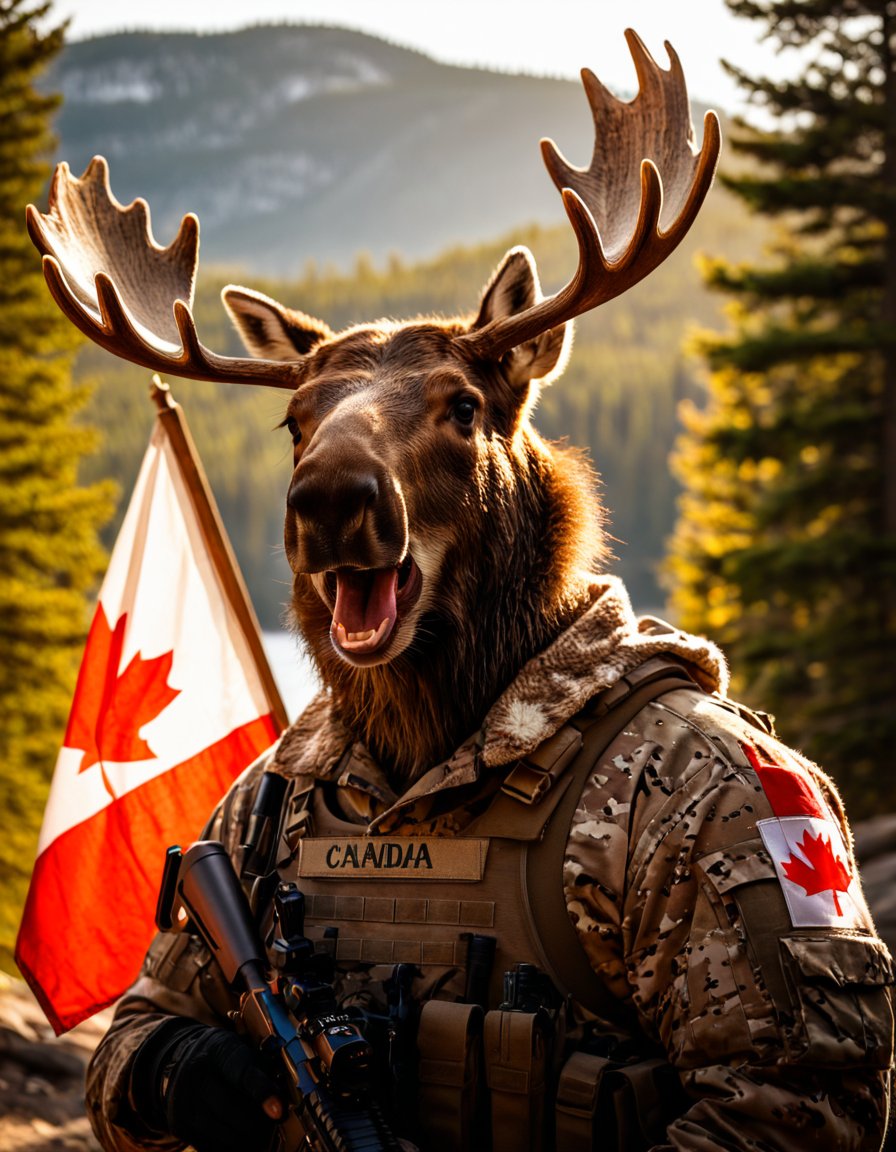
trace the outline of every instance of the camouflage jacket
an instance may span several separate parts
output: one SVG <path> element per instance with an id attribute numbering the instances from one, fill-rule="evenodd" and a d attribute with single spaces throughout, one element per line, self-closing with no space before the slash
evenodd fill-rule
<path id="1" fill-rule="evenodd" d="M 315 700 L 269 755 L 243 773 L 206 828 L 236 856 L 261 773 L 266 767 L 296 779 L 301 788 L 328 781 L 344 816 L 359 824 L 360 834 L 460 836 L 482 793 L 499 786 L 508 766 L 534 750 L 591 700 L 651 656 L 669 653 L 684 663 L 699 687 L 682 687 L 645 706 L 604 752 L 580 795 L 568 838 L 563 882 L 567 909 L 595 975 L 631 1012 L 642 1038 L 664 1050 L 691 1102 L 655 1149 L 878 1149 L 886 1129 L 893 1044 L 892 961 L 875 931 L 863 898 L 845 817 L 831 781 L 724 699 L 728 676 L 718 649 L 651 619 L 635 620 L 621 584 L 605 579 L 593 583 L 593 605 L 572 628 L 523 670 L 489 712 L 482 730 L 398 797 L 370 756 L 330 714 L 326 695 Z M 142 1041 L 171 1012 L 223 1027 L 235 1000 L 200 942 L 185 934 L 155 938 L 138 981 L 126 994 L 88 1072 L 88 1112 L 103 1148 L 120 1152 L 180 1147 L 145 1130 L 131 1108 L 128 1089 L 131 1060 Z M 385 972 L 370 963 L 346 974 L 346 994 L 372 997 Z M 415 994 L 455 995 L 450 976 L 426 969 Z"/>

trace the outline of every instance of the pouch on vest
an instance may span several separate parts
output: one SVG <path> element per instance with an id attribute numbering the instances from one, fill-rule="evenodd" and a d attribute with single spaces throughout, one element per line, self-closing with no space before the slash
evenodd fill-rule
<path id="1" fill-rule="evenodd" d="M 453 1152 L 471 1147 L 480 1075 L 480 1060 L 482 1045 L 483 1012 L 478 1005 L 431 1000 L 422 1005 L 417 1036 L 420 1126 L 423 1146 L 428 1152 Z"/>
<path id="2" fill-rule="evenodd" d="M 544 1008 L 534 1012 L 498 1009 L 486 1013 L 483 1038 L 483 1054 L 491 1111 L 492 1152 L 540 1152 L 544 1148 L 546 1095 L 550 1081 L 550 1067 L 554 1035 L 554 1020 Z"/>
<path id="3" fill-rule="evenodd" d="M 686 1109 L 688 1102 L 674 1069 L 661 1057 L 623 1063 L 598 1055 L 579 1051 L 572 1054 L 561 1069 L 555 1104 L 556 1148 L 566 1152 L 588 1152 L 599 1147 L 607 1152 L 642 1152 L 665 1141 L 666 1126 Z"/>

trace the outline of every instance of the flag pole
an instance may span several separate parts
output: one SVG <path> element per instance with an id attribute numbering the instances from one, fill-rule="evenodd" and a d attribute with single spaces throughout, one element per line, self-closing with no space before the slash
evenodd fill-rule
<path id="1" fill-rule="evenodd" d="M 194 508 L 209 555 L 254 661 L 270 711 L 276 724 L 283 730 L 289 726 L 288 717 L 263 647 L 260 627 L 245 584 L 181 407 L 172 397 L 170 387 L 155 373 L 150 393 L 158 409 L 158 418 L 166 433 L 179 465 L 182 477 Z"/>

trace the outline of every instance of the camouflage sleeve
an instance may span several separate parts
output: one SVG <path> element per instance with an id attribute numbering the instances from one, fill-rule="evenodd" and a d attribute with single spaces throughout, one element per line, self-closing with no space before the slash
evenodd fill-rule
<path id="1" fill-rule="evenodd" d="M 567 903 L 594 969 L 617 994 L 630 1002 L 647 1037 L 663 1046 L 692 1103 L 668 1128 L 663 1150 L 782 1150 L 809 1146 L 869 1152 L 880 1148 L 887 1124 L 889 1072 L 893 1053 L 892 960 L 875 933 L 861 890 L 848 832 L 830 783 L 797 756 L 723 708 L 690 690 L 679 690 L 648 706 L 610 747 L 585 790 L 573 824 L 566 870 Z M 806 825 L 818 834 L 817 845 L 836 843 L 842 833 L 844 844 L 826 860 L 795 851 L 787 858 L 795 884 L 785 897 L 781 855 L 765 845 L 780 820 L 745 746 L 757 753 L 783 772 L 785 787 L 802 786 L 823 805 L 825 821 Z"/>
<path id="2" fill-rule="evenodd" d="M 162 1022 L 173 1015 L 189 1017 L 212 1026 L 228 1026 L 226 1013 L 238 1005 L 202 941 L 189 934 L 158 933 L 151 944 L 137 980 L 117 1005 L 111 1027 L 97 1048 L 86 1073 L 86 1106 L 90 1121 L 101 1147 L 108 1152 L 144 1152 L 149 1149 L 170 1152 L 183 1147 L 182 1143 L 147 1130 L 134 1111 L 129 1091 L 131 1065 L 139 1047 Z M 268 758 L 266 754 L 243 773 L 208 821 L 201 838 L 222 840 L 232 857 L 236 855 L 255 792 Z"/>

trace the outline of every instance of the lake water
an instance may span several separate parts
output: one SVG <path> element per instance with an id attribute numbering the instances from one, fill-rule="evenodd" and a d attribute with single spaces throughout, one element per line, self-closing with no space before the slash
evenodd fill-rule
<path id="1" fill-rule="evenodd" d="M 301 650 L 297 641 L 291 634 L 284 632 L 263 632 L 262 637 L 264 646 L 272 671 L 290 719 L 294 719 L 319 690 L 319 682 L 310 662 Z"/>

